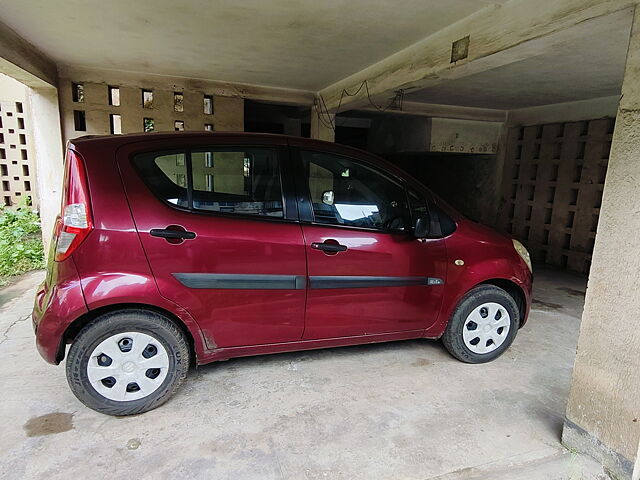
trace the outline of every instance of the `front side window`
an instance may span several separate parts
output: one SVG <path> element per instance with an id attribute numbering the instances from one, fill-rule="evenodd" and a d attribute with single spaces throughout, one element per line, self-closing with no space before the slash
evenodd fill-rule
<path id="1" fill-rule="evenodd" d="M 410 206 L 412 221 L 415 222 L 417 218 L 421 217 L 427 219 L 428 222 L 429 217 L 429 213 L 427 205 L 427 201 L 423 195 L 411 188 L 408 188 L 408 195 Z"/>
<path id="2" fill-rule="evenodd" d="M 134 165 L 145 183 L 156 197 L 167 203 L 194 210 L 280 218 L 284 217 L 283 203 L 278 153 L 276 149 L 263 148 L 236 148 L 199 149 L 189 152 L 170 152 L 150 153 L 138 155 L 134 158 Z M 189 157 L 191 162 L 191 179 L 189 175 Z M 190 202 L 189 190 L 192 194 Z"/>
<path id="3" fill-rule="evenodd" d="M 306 174 L 313 210 L 314 222 L 319 223 L 366 228 L 388 231 L 399 230 L 410 226 L 410 215 L 404 188 L 398 181 L 385 173 L 354 160 L 333 154 L 317 152 L 302 152 L 302 158 Z"/>

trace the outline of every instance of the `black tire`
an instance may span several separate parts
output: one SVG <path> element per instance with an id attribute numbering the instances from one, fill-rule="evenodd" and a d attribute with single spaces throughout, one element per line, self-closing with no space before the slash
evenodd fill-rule
<path id="1" fill-rule="evenodd" d="M 484 363 L 494 360 L 507 350 L 515 338 L 520 324 L 520 317 L 519 310 L 515 301 L 504 289 L 491 285 L 480 285 L 467 292 L 455 309 L 450 319 L 442 339 L 443 344 L 453 357 L 465 363 Z M 471 351 L 465 344 L 463 337 L 463 330 L 468 317 L 474 309 L 483 304 L 490 302 L 497 303 L 506 309 L 510 317 L 510 327 L 504 342 L 497 348 L 491 352 L 482 354 Z"/>
<path id="2" fill-rule="evenodd" d="M 130 309 L 107 313 L 96 318 L 83 328 L 72 343 L 66 363 L 66 373 L 69 386 L 77 398 L 89 408 L 105 414 L 119 416 L 139 414 L 155 408 L 167 401 L 178 389 L 186 377 L 190 362 L 190 350 L 184 334 L 178 326 L 161 314 L 145 310 Z M 91 385 L 87 372 L 87 367 L 90 355 L 101 342 L 116 334 L 124 332 L 140 332 L 151 336 L 163 346 L 168 354 L 169 364 L 166 377 L 160 386 L 146 397 L 127 401 L 116 401 L 103 396 Z"/>

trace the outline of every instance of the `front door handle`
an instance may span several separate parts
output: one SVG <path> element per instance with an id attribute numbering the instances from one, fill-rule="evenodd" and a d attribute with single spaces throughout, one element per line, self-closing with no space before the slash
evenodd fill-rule
<path id="1" fill-rule="evenodd" d="M 322 243 L 316 242 L 311 243 L 311 248 L 319 250 L 329 254 L 334 254 L 346 251 L 348 247 L 340 244 L 334 240 L 335 241 L 328 241 L 328 240 Z"/>
<path id="2" fill-rule="evenodd" d="M 171 225 L 163 229 L 151 229 L 149 233 L 152 236 L 166 239 L 170 243 L 182 243 L 186 239 L 193 239 L 197 236 L 194 232 L 188 231 L 183 227 L 175 225 Z"/>

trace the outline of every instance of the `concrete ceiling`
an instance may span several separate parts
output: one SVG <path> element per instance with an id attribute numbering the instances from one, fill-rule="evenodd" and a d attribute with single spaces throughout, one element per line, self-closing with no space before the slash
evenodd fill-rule
<path id="1" fill-rule="evenodd" d="M 61 2 L 46 0 L 3 0 L 0 19 L 57 62 L 69 65 L 219 80 L 317 91 L 489 5 L 503 3 L 507 0 L 404 0 L 400 1 L 376 0 L 186 0 L 179 2 L 172 0 L 139 1 L 123 0 L 68 0 Z"/>
<path id="2" fill-rule="evenodd" d="M 438 85 L 405 95 L 405 100 L 428 103 L 502 109 L 507 110 L 615 95 L 620 93 L 632 20 L 632 16 L 624 11 L 584 23 L 574 28 L 570 39 L 561 43 L 548 43 L 539 54 L 511 64 L 458 79 L 446 81 Z"/>

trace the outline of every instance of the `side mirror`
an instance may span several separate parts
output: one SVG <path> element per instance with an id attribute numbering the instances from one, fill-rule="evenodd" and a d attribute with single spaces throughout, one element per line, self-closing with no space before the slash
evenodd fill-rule
<path id="1" fill-rule="evenodd" d="M 429 234 L 430 227 L 429 218 L 421 216 L 417 218 L 415 223 L 414 230 L 414 236 L 417 238 L 426 238 Z"/>
<path id="2" fill-rule="evenodd" d="M 322 203 L 330 206 L 334 204 L 334 191 L 332 190 L 327 190 L 329 191 L 324 191 L 322 194 Z"/>

